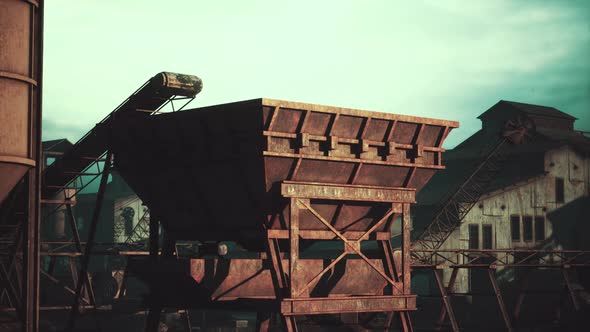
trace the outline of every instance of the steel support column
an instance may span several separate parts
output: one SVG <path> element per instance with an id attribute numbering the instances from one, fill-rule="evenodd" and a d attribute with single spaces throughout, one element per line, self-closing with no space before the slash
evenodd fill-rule
<path id="1" fill-rule="evenodd" d="M 497 300 L 498 304 L 500 310 L 506 327 L 509 332 L 513 330 L 509 314 L 507 310 L 502 296 L 501 291 L 497 283 L 495 276 L 495 268 L 489 268 L 487 272 Z"/>
<path id="2" fill-rule="evenodd" d="M 95 205 L 89 229 L 88 237 L 83 257 L 82 255 L 80 272 L 78 276 L 78 280 L 76 286 L 76 291 L 68 324 L 67 331 L 73 331 L 75 327 L 75 322 L 78 314 L 79 308 L 80 295 L 84 281 L 86 279 L 88 271 L 88 267 L 96 233 L 105 194 L 112 161 L 112 153 L 109 151 L 105 160 Z"/>
<path id="3" fill-rule="evenodd" d="M 458 271 L 458 268 L 453 268 L 451 276 L 447 287 L 444 286 L 442 271 L 435 268 L 433 272 L 434 272 L 435 278 L 443 303 L 437 324 L 437 329 L 440 330 L 445 318 L 448 314 L 451 327 L 454 332 L 459 332 L 459 327 L 452 306 L 451 299 L 447 293 L 452 292 L 457 275 Z"/>
<path id="4" fill-rule="evenodd" d="M 532 268 L 526 268 L 519 286 L 515 303 L 513 310 L 513 324 L 517 324 L 520 317 L 520 314 L 526 293 L 528 287 L 530 276 L 532 272 Z"/>
<path id="5" fill-rule="evenodd" d="M 24 248 L 23 276 L 24 280 L 23 290 L 24 306 L 24 331 L 29 332 L 34 332 L 38 331 L 39 325 L 39 290 L 40 252 L 40 174 L 40 168 L 37 167 L 29 171 L 28 184 L 29 188 L 27 224 Z"/>
<path id="6" fill-rule="evenodd" d="M 156 215 L 152 214 L 152 218 L 150 218 L 149 231 L 149 256 L 150 260 L 158 260 L 159 244 L 159 221 Z M 161 310 L 162 309 L 160 303 L 156 303 L 156 299 L 152 297 L 149 306 L 147 315 L 146 319 L 145 330 L 147 332 L 157 332 L 159 329 Z"/>
<path id="7" fill-rule="evenodd" d="M 564 279 L 565 283 L 565 287 L 568 294 L 572 303 L 573 307 L 575 311 L 579 311 L 580 307 L 578 301 L 576 297 L 575 290 L 574 291 L 573 286 L 571 283 L 569 274 L 570 274 L 569 268 L 565 268 L 563 269 L 562 270 L 562 275 Z"/>

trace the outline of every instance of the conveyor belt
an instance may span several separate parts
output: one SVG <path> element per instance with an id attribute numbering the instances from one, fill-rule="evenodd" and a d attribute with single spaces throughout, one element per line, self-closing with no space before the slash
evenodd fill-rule
<path id="1" fill-rule="evenodd" d="M 109 147 L 109 138 L 108 131 L 109 125 L 123 117 L 138 116 L 148 116 L 155 113 L 171 101 L 182 99 L 188 99 L 183 106 L 192 100 L 202 89 L 202 80 L 195 76 L 163 72 L 156 75 L 150 79 L 84 136 L 67 152 L 44 171 L 43 176 L 43 182 L 42 197 L 49 200 L 65 188 L 72 188 L 71 182 L 79 176 L 84 175 L 84 171 L 94 163 L 99 161 Z M 74 187 L 73 193 L 77 191 Z M 69 199 L 67 196 L 62 199 Z"/>

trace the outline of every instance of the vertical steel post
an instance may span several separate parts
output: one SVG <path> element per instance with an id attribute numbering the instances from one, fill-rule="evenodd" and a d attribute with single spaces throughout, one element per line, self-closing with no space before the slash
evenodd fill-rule
<path id="1" fill-rule="evenodd" d="M 66 207 L 67 213 L 70 226 L 75 243 L 77 251 L 81 253 L 83 252 L 80 238 L 79 233 L 74 215 L 71 207 L 71 203 L 67 202 Z M 85 292 L 91 305 L 96 306 L 94 294 L 91 284 L 90 279 L 87 272 L 86 275 L 81 277 L 85 278 L 84 279 L 85 284 L 84 287 Z M 72 263 L 73 261 L 73 257 L 71 257 Z"/>
<path id="2" fill-rule="evenodd" d="M 297 267 L 299 255 L 299 204 L 297 198 L 291 198 L 290 207 L 290 223 L 289 228 L 290 250 L 289 265 L 290 275 L 289 279 L 290 287 L 290 297 L 293 298 L 297 297 L 298 293 L 297 276 Z"/>
<path id="3" fill-rule="evenodd" d="M 152 210 L 150 219 L 149 230 L 149 259 L 154 262 L 158 259 L 159 247 L 159 216 Z M 145 332 L 157 332 L 159 329 L 162 306 L 153 295 L 150 299 L 151 303 L 149 305 L 146 321 L 145 328 Z M 164 247 L 162 251 L 163 253 L 165 248 Z M 166 246 L 166 240 L 164 244 Z"/>
<path id="4" fill-rule="evenodd" d="M 299 255 L 299 198 L 290 198 L 289 236 L 290 244 L 289 269 L 289 287 L 290 297 L 293 298 L 297 297 L 299 292 L 299 288 L 297 275 Z M 288 332 L 296 332 L 297 330 L 296 321 L 294 316 L 284 316 L 284 319 L 286 326 Z"/>
<path id="5" fill-rule="evenodd" d="M 579 311 L 580 307 L 578 301 L 576 297 L 575 290 L 574 290 L 569 277 L 569 267 L 567 267 L 562 269 L 562 275 L 564 279 L 567 293 L 568 293 L 575 311 Z"/>
<path id="6" fill-rule="evenodd" d="M 401 311 L 400 310 L 399 315 L 401 326 L 403 332 L 413 332 L 413 325 L 412 325 L 410 316 L 408 311 Z"/>
<path id="7" fill-rule="evenodd" d="M 520 318 L 520 314 L 526 293 L 526 290 L 528 286 L 530 276 L 532 272 L 532 268 L 526 268 L 523 278 L 519 286 L 518 290 L 515 304 L 513 310 L 513 322 L 517 323 L 519 318 Z"/>
<path id="8" fill-rule="evenodd" d="M 94 240 L 103 202 L 110 170 L 112 161 L 112 152 L 109 151 L 103 166 L 103 169 L 94 209 L 90 225 L 86 246 L 82 258 L 80 272 L 76 286 L 76 291 L 68 324 L 67 331 L 72 331 L 75 326 L 75 322 L 79 308 L 80 294 L 85 280 L 84 276 L 87 276 L 88 268 L 90 257 L 94 243 Z"/>
<path id="9" fill-rule="evenodd" d="M 39 268 L 40 264 L 39 253 L 40 249 L 39 228 L 39 205 L 39 201 L 38 194 L 40 191 L 38 180 L 39 176 L 37 167 L 30 170 L 28 174 L 28 206 L 27 221 L 24 254 L 24 288 L 23 288 L 25 324 L 24 331 L 38 331 L 39 309 Z"/>
<path id="10" fill-rule="evenodd" d="M 33 105 L 30 113 L 31 125 L 29 134 L 32 139 L 29 148 L 36 161 L 35 167 L 28 172 L 28 207 L 24 258 L 23 273 L 25 280 L 23 294 L 25 300 L 24 321 L 24 332 L 36 332 L 39 328 L 39 293 L 40 249 L 40 216 L 42 156 L 41 146 L 42 122 L 42 69 L 44 5 L 44 1 L 40 0 L 38 8 L 32 9 L 37 11 L 38 21 L 34 21 L 35 14 L 31 13 L 32 35 L 31 55 L 32 59 L 30 68 L 31 74 L 37 81 L 37 87 L 30 90 L 29 102 Z"/>
<path id="11" fill-rule="evenodd" d="M 152 213 L 150 218 L 149 229 L 149 256 L 151 260 L 157 258 L 159 250 L 159 222 L 157 214 Z"/>
<path id="12" fill-rule="evenodd" d="M 489 268 L 487 272 L 497 300 L 505 325 L 508 331 L 513 331 L 511 321 L 502 296 L 501 291 L 497 283 L 495 276 L 495 269 Z"/>
<path id="13" fill-rule="evenodd" d="M 270 327 L 270 324 L 271 316 L 269 312 L 257 312 L 256 319 L 256 326 L 255 331 L 258 332 L 268 332 Z"/>
<path id="14" fill-rule="evenodd" d="M 458 269 L 454 267 L 449 284 L 447 289 L 444 285 L 442 272 L 443 271 L 435 268 L 433 272 L 434 272 L 436 282 L 443 301 L 443 306 L 437 325 L 441 327 L 445 317 L 448 312 L 450 322 L 452 330 L 455 332 L 459 332 L 459 327 L 455 317 L 450 298 L 448 295 L 448 290 L 452 288 L 454 284 L 457 274 Z"/>
<path id="15" fill-rule="evenodd" d="M 411 292 L 410 286 L 411 280 L 411 266 L 410 268 L 411 260 L 410 249 L 411 243 L 410 234 L 412 226 L 410 211 L 410 203 L 403 203 L 402 212 L 402 266 L 403 284 L 403 288 L 404 294 L 410 294 Z"/>

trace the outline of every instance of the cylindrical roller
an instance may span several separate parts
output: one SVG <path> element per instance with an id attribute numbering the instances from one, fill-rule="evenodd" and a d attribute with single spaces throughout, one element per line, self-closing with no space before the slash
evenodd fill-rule
<path id="1" fill-rule="evenodd" d="M 34 145 L 35 119 L 38 106 L 37 80 L 40 49 L 39 13 L 37 1 L 9 0 L 2 0 L 0 4 L 0 147 L 0 204 L 8 194 L 30 168 L 35 166 Z"/>
<path id="2" fill-rule="evenodd" d="M 203 86 L 202 80 L 198 77 L 193 75 L 188 75 L 169 72 L 161 72 L 154 77 L 154 81 L 159 85 L 165 88 L 170 92 L 177 95 L 185 96 L 189 97 L 193 97 L 197 94 L 202 90 Z"/>

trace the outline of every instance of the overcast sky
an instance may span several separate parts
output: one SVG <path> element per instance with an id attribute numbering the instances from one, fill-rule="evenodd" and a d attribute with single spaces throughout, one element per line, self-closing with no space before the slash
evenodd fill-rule
<path id="1" fill-rule="evenodd" d="M 75 142 L 146 80 L 161 71 L 195 74 L 204 80 L 204 89 L 191 105 L 197 107 L 240 100 L 264 97 L 454 120 L 460 121 L 460 128 L 449 137 L 446 147 L 452 147 L 480 128 L 480 122 L 475 118 L 501 99 L 552 106 L 578 117 L 576 128 L 590 131 L 590 1 L 502 1 L 498 0 L 430 1 L 275 1 L 218 0 L 166 1 L 99 1 L 54 0 L 46 2 L 44 65 L 44 140 L 66 137 Z"/>

